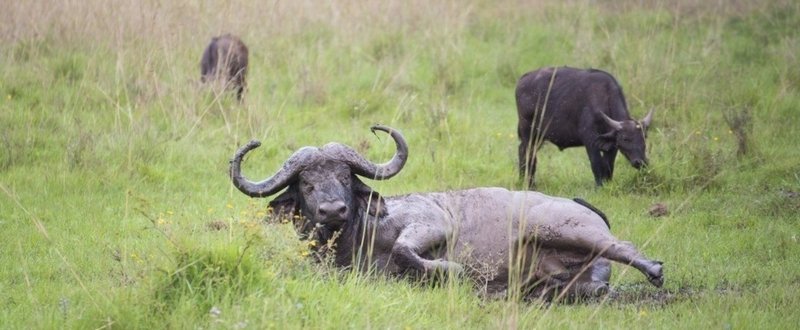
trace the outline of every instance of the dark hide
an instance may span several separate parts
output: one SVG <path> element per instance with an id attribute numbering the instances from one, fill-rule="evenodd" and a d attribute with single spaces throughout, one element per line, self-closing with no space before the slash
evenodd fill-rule
<path id="1" fill-rule="evenodd" d="M 536 168 L 536 152 L 544 141 L 549 141 L 562 150 L 571 147 L 585 146 L 596 183 L 599 187 L 613 176 L 615 158 L 619 150 L 636 169 L 647 165 L 645 150 L 645 134 L 652 117 L 652 109 L 641 122 L 631 119 L 622 89 L 613 76 L 606 72 L 592 69 L 585 70 L 566 67 L 559 68 L 544 68 L 524 74 L 518 82 L 516 89 L 516 101 L 518 114 L 519 158 L 520 175 L 529 187 L 533 187 Z"/>
<path id="2" fill-rule="evenodd" d="M 201 82 L 216 81 L 220 81 L 226 85 L 226 87 L 236 90 L 237 94 L 237 99 L 242 100 L 243 95 L 246 88 L 246 78 L 248 63 L 248 48 L 238 37 L 228 34 L 213 38 L 203 53 L 201 60 Z"/>

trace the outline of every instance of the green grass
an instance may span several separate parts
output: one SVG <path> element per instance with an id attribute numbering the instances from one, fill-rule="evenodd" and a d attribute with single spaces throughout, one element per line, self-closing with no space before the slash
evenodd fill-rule
<path id="1" fill-rule="evenodd" d="M 683 0 L 661 5 L 629 0 L 611 3 L 482 1 L 459 2 L 400 1 L 231 3 L 145 1 L 111 6 L 100 0 L 68 5 L 37 1 L 8 5 L 0 23 L 0 221 L 0 328 L 769 328 L 793 328 L 800 324 L 800 266 L 800 194 L 799 61 L 800 4 L 778 0 L 752 4 Z M 615 264 L 612 284 L 616 291 L 604 299 L 573 304 L 487 300 L 477 297 L 468 283 L 450 282 L 433 286 L 375 275 L 355 274 L 313 262 L 289 225 L 263 222 L 266 200 L 251 200 L 233 189 L 227 176 L 228 161 L 238 146 L 255 137 L 265 144 L 247 160 L 244 171 L 251 177 L 269 176 L 296 148 L 336 141 L 353 146 L 375 161 L 388 160 L 394 149 L 390 138 L 371 135 L 367 127 L 380 122 L 402 130 L 410 145 L 410 158 L 404 170 L 392 180 L 367 183 L 384 195 L 485 186 L 520 187 L 516 171 L 516 115 L 513 94 L 516 79 L 525 72 L 550 64 L 602 68 L 614 74 L 624 87 L 632 115 L 639 119 L 651 108 L 657 109 L 648 139 L 649 170 L 636 173 L 620 156 L 614 181 L 596 190 L 584 150 L 543 147 L 537 177 L 539 190 L 552 195 L 584 197 L 609 215 L 614 235 L 637 245 L 646 255 L 665 262 L 665 287 L 653 289 L 637 271 Z M 199 84 L 199 56 L 212 35 L 229 31 L 240 35 L 250 48 L 249 92 L 240 106 L 230 94 L 216 95 Z M 667 205 L 669 216 L 654 218 L 647 211 L 655 202 Z"/>

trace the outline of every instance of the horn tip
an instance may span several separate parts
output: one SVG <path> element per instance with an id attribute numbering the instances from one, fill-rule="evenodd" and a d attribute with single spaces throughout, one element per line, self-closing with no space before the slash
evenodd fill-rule
<path id="1" fill-rule="evenodd" d="M 249 141 L 247 145 L 246 145 L 248 149 L 256 148 L 257 147 L 261 146 L 261 142 L 258 140 L 254 139 L 250 141 Z"/>
<path id="2" fill-rule="evenodd" d="M 371 132 L 374 133 L 375 133 L 376 130 L 384 131 L 385 132 L 390 133 L 393 129 L 387 126 L 380 124 L 375 124 L 370 127 Z"/>

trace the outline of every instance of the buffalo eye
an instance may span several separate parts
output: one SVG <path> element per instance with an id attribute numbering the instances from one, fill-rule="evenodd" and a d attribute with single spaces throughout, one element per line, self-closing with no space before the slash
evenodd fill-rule
<path id="1" fill-rule="evenodd" d="M 310 193 L 314 191 L 314 186 L 311 184 L 307 182 L 302 182 L 301 185 L 301 187 L 304 193 Z"/>
<path id="2" fill-rule="evenodd" d="M 345 186 L 349 187 L 351 182 L 351 179 L 349 174 L 347 175 L 338 175 L 337 178 L 339 182 Z"/>

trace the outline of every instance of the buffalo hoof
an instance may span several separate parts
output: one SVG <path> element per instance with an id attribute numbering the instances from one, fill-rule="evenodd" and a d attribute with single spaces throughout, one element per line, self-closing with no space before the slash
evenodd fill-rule
<path id="1" fill-rule="evenodd" d="M 445 274 L 449 276 L 459 276 L 464 273 L 464 268 L 458 263 L 441 259 L 434 260 L 430 260 L 426 266 L 426 271 L 427 275 Z"/>
<path id="2" fill-rule="evenodd" d="M 578 285 L 577 291 L 578 295 L 582 297 L 591 298 L 600 297 L 605 295 L 609 293 L 610 289 L 608 282 L 598 281 L 591 281 L 593 282 L 582 283 Z"/>
<path id="3" fill-rule="evenodd" d="M 662 262 L 656 260 L 653 265 L 648 268 L 647 275 L 648 279 L 650 283 L 659 288 L 662 288 L 664 280 L 663 275 Z"/>
<path id="4" fill-rule="evenodd" d="M 609 293 L 610 289 L 608 283 L 602 283 L 596 287 L 591 293 L 593 297 L 598 297 L 603 296 Z"/>

